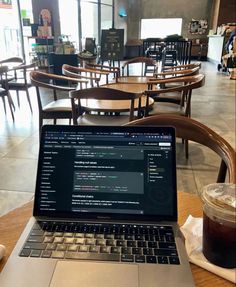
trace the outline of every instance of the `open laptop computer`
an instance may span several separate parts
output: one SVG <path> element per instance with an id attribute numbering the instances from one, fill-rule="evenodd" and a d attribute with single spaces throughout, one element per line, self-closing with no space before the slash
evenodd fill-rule
<path id="1" fill-rule="evenodd" d="M 42 129 L 33 215 L 20 238 L 0 276 L 0 287 L 48 287 L 101 287 L 111 286 L 116 287 L 179 287 L 190 287 L 194 285 L 190 268 L 184 246 L 181 240 L 177 223 L 177 205 L 175 147 L 175 130 L 171 127 L 135 127 L 125 126 L 120 127 L 47 125 Z"/>

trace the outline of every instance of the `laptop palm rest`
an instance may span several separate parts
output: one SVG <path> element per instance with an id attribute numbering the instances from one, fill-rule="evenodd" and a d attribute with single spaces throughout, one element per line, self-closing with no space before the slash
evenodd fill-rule
<path id="1" fill-rule="evenodd" d="M 50 287 L 95 287 L 107 287 L 112 285 L 112 287 L 139 287 L 138 277 L 138 266 L 134 264 L 103 263 L 97 262 L 86 262 L 58 261 L 51 281 Z"/>

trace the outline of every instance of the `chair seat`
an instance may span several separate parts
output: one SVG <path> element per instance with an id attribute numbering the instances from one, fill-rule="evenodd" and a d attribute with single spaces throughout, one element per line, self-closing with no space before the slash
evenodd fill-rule
<path id="1" fill-rule="evenodd" d="M 82 114 L 77 120 L 78 125 L 98 125 L 107 126 L 105 125 L 112 126 L 118 126 L 126 124 L 129 122 L 129 116 L 122 115 L 114 116 L 108 116 L 89 114 Z"/>
<path id="2" fill-rule="evenodd" d="M 30 81 L 27 80 L 26 84 L 24 80 L 25 79 L 14 79 L 8 82 L 9 89 L 11 89 L 19 87 L 30 87 L 32 86 Z"/>
<path id="3" fill-rule="evenodd" d="M 168 102 L 173 103 L 180 104 L 181 100 L 181 93 L 175 92 L 171 93 L 169 93 L 158 95 L 160 96 L 155 96 L 154 98 L 155 102 Z"/>
<path id="4" fill-rule="evenodd" d="M 178 104 L 166 102 L 155 102 L 152 108 L 149 112 L 149 115 L 162 114 L 166 114 L 166 113 L 182 115 L 184 116 L 185 114 L 184 108 L 179 106 Z"/>
<path id="5" fill-rule="evenodd" d="M 68 111 L 72 111 L 71 103 L 70 99 L 61 99 L 56 101 L 50 102 L 50 103 L 43 107 L 43 111 L 48 112 L 55 112 Z"/>

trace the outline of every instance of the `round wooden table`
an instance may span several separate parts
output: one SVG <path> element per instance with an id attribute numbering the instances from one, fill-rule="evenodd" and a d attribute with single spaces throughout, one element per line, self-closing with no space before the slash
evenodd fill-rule
<path id="1" fill-rule="evenodd" d="M 110 101 L 104 100 L 86 99 L 82 99 L 81 102 L 81 106 L 82 106 L 84 110 L 88 111 L 105 112 L 118 113 L 122 112 L 126 112 L 130 110 L 130 100 L 118 100 Z M 105 87 L 133 93 L 143 94 L 146 89 L 147 89 L 147 85 L 146 82 L 141 83 L 133 82 L 128 82 L 130 83 L 125 82 L 121 83 L 117 82 L 118 83 L 113 83 L 105 85 L 100 86 Z M 144 110 L 146 107 L 146 96 L 143 95 L 141 99 L 141 110 Z M 149 98 L 149 103 L 148 105 L 150 110 L 155 101 L 151 98 Z M 138 100 L 139 99 L 135 100 L 135 110 L 139 109 L 138 108 Z M 132 78 L 130 77 L 123 77 L 126 78 Z"/>
<path id="2" fill-rule="evenodd" d="M 33 203 L 31 202 L 21 207 L 16 209 L 1 217 L 0 218 L 0 243 L 6 246 L 6 254 L 0 263 L 0 271 L 2 270 L 16 243 L 27 222 L 32 215 Z M 202 204 L 200 200 L 197 196 L 182 192 L 178 192 L 178 221 L 179 225 L 182 225 L 190 214 L 195 217 L 202 217 Z M 224 279 L 193 264 L 191 264 L 191 267 L 196 286 L 199 287 L 232 287 L 236 285 Z"/>

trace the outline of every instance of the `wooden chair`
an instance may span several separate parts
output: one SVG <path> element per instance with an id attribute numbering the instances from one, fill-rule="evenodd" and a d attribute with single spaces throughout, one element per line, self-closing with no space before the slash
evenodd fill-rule
<path id="1" fill-rule="evenodd" d="M 152 90 L 153 81 L 148 85 L 149 90 L 145 91 L 147 98 L 147 104 L 150 96 L 155 100 L 155 102 L 150 112 L 148 106 L 146 107 L 145 116 L 151 116 L 159 114 L 172 114 L 179 115 L 185 117 L 191 117 L 191 104 L 192 90 L 199 88 L 203 86 L 205 82 L 205 77 L 203 74 L 199 74 L 199 75 L 183 77 L 171 79 L 158 80 L 154 83 L 159 85 L 164 84 L 174 83 L 178 85 L 177 86 L 161 89 L 156 90 Z M 179 103 L 171 102 L 169 97 L 166 101 L 158 102 L 158 98 L 160 95 L 165 96 L 165 94 L 172 93 L 172 92 L 177 93 L 175 92 L 180 92 L 181 99 Z M 189 141 L 185 140 L 185 150 L 186 158 L 188 158 L 188 142 Z"/>
<path id="2" fill-rule="evenodd" d="M 8 73 L 7 78 L 9 90 L 15 90 L 16 92 L 18 105 L 20 108 L 20 100 L 19 91 L 25 91 L 31 112 L 33 112 L 28 89 L 31 87 L 31 83 L 29 77 L 29 73 L 31 70 L 36 68 L 36 63 L 29 64 L 25 64 L 22 58 L 18 57 L 11 57 L 1 61 L 0 64 L 1 65 L 3 64 L 8 66 Z"/>
<path id="3" fill-rule="evenodd" d="M 109 74 L 106 74 L 106 84 L 110 83 L 109 82 L 109 75 L 112 74 L 113 74 L 113 75 L 115 82 L 117 82 L 117 78 L 120 77 L 120 68 L 118 67 L 114 67 L 107 65 L 96 64 L 90 63 L 86 63 L 86 65 L 85 67 L 89 69 L 94 69 L 99 70 L 105 72 L 109 72 Z"/>
<path id="4" fill-rule="evenodd" d="M 7 98 L 8 102 L 12 117 L 12 118 L 14 122 L 14 116 L 13 109 L 15 109 L 14 104 L 11 97 L 9 90 L 8 83 L 8 81 L 6 81 L 7 77 L 8 67 L 6 66 L 0 66 L 0 96 L 2 99 L 5 113 L 6 115 L 6 106 L 5 97 Z"/>
<path id="5" fill-rule="evenodd" d="M 148 81 L 148 90 L 144 91 L 147 97 L 152 97 L 155 101 L 154 108 L 150 111 L 146 110 L 146 116 L 150 115 L 166 113 L 173 113 L 182 115 L 187 117 L 191 117 L 191 102 L 192 90 L 199 88 L 203 86 L 205 82 L 205 76 L 202 74 L 198 74 L 198 75 L 182 77 L 164 79 L 160 79 Z M 176 93 L 176 92 L 180 93 L 180 101 L 173 102 L 168 95 L 170 93 Z M 176 84 L 172 87 L 155 89 L 153 89 L 154 85 L 159 86 L 165 85 L 167 84 Z M 158 98 L 162 96 L 163 99 L 160 103 Z M 166 94 L 166 100 L 164 99 Z"/>
<path id="6" fill-rule="evenodd" d="M 148 79 L 148 82 L 151 88 L 152 88 L 153 85 L 151 84 L 152 82 L 156 83 L 156 80 L 161 79 L 174 79 L 182 77 L 198 75 L 199 73 L 199 66 L 192 68 L 175 70 L 175 69 L 160 73 L 156 73 L 153 78 Z M 179 104 L 181 103 L 181 94 L 178 90 L 177 92 L 173 92 L 156 97 L 156 101 L 159 102 L 169 102 Z M 162 89 L 166 88 L 175 87 L 176 86 L 176 82 L 172 82 L 174 83 L 163 83 L 159 85 Z"/>
<path id="7" fill-rule="evenodd" d="M 150 117 L 140 119 L 129 123 L 126 125 L 151 126 L 171 126 L 175 127 L 176 131 L 176 136 L 179 138 L 183 138 L 203 145 L 209 148 L 219 155 L 221 159 L 221 163 L 218 174 L 217 182 L 225 182 L 226 174 L 228 170 L 229 180 L 230 183 L 236 183 L 236 155 L 235 151 L 229 143 L 211 129 L 197 121 L 189 118 L 184 118 L 180 116 L 168 114 L 169 115 L 158 115 Z"/>
<path id="8" fill-rule="evenodd" d="M 106 81 L 108 84 L 108 77 L 110 73 L 109 71 L 105 71 L 97 69 L 89 68 L 77 67 L 64 64 L 62 67 L 62 71 L 64 75 L 75 78 L 88 80 L 88 83 L 87 88 L 90 87 L 99 87 L 102 75 L 106 77 Z"/>
<path id="9" fill-rule="evenodd" d="M 36 71 L 32 71 L 30 74 L 31 82 L 36 88 L 38 105 L 39 111 L 39 129 L 40 131 L 43 124 L 43 119 L 53 119 L 55 125 L 58 118 L 59 119 L 67 119 L 72 120 L 72 114 L 71 101 L 68 96 L 67 98 L 59 99 L 58 98 L 57 92 L 62 91 L 69 93 L 69 91 L 75 90 L 77 88 L 83 88 L 87 83 L 87 81 L 63 76 L 45 73 Z M 75 83 L 79 86 L 60 86 L 54 83 L 57 81 L 66 81 L 70 83 Z M 49 99 L 47 98 L 51 99 L 49 103 L 45 105 L 42 103 Z"/>
<path id="10" fill-rule="evenodd" d="M 141 70 L 139 74 L 137 75 L 141 76 L 145 76 L 148 74 L 146 73 L 151 73 L 153 75 L 156 71 L 156 61 L 151 58 L 145 57 L 136 57 L 134 58 L 129 60 L 124 63 L 122 67 L 122 76 L 130 76 L 130 71 L 131 65 L 137 64 L 141 64 Z M 152 67 L 151 71 L 150 68 L 150 67 Z"/>
<path id="11" fill-rule="evenodd" d="M 142 94 L 138 93 L 134 93 L 122 91 L 116 89 L 106 88 L 98 87 L 100 88 L 93 88 L 81 90 L 71 91 L 70 94 L 73 116 L 73 125 L 121 125 L 126 123 L 135 119 L 135 103 L 137 106 L 137 116 L 136 118 L 140 115 L 141 101 Z M 127 114 L 121 115 L 119 108 L 116 103 L 119 101 L 130 101 L 128 116 Z M 90 112 L 85 112 L 85 105 L 83 105 L 83 101 L 88 104 Z M 116 114 L 113 109 L 106 108 L 106 103 L 109 103 L 110 107 L 115 107 Z M 101 101 L 104 101 L 102 111 L 101 110 Z M 93 101 L 94 108 L 89 103 L 89 101 Z"/>

